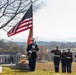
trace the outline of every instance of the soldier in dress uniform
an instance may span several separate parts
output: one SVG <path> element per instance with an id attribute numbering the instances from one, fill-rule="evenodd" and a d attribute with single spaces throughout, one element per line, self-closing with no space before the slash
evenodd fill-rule
<path id="1" fill-rule="evenodd" d="M 66 59 L 67 71 L 69 73 L 71 73 L 71 68 L 73 60 L 72 55 L 72 51 L 71 53 L 69 48 L 68 51 L 66 55 Z"/>
<path id="2" fill-rule="evenodd" d="M 31 38 L 31 44 L 28 45 L 27 49 L 29 62 L 30 70 L 32 71 L 36 70 L 35 69 L 36 62 L 37 54 L 36 52 L 39 50 L 38 46 L 34 41 L 35 38 Z"/>
<path id="3" fill-rule="evenodd" d="M 55 72 L 59 72 L 59 67 L 61 56 L 61 52 L 58 48 L 58 47 L 57 45 L 56 49 L 51 51 L 51 53 L 54 53 L 54 57 L 53 61 L 54 59 L 54 64 Z"/>
<path id="4" fill-rule="evenodd" d="M 63 73 L 66 72 L 66 53 L 64 49 L 63 52 L 61 54 L 61 58 L 62 70 Z"/>

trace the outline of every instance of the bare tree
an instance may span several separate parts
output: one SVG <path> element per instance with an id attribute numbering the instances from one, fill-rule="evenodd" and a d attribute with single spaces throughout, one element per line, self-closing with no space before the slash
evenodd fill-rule
<path id="1" fill-rule="evenodd" d="M 38 60 L 41 60 L 45 59 L 47 52 L 47 46 L 41 45 L 39 46 L 39 50 L 37 54 L 38 56 Z"/>
<path id="2" fill-rule="evenodd" d="M 15 42 L 7 41 L 7 42 L 4 40 L 0 40 L 0 52 L 19 52 L 20 50 L 18 46 Z"/>
<path id="3" fill-rule="evenodd" d="M 39 9 L 40 9 L 40 8 L 43 4 L 45 0 L 5 0 L 0 0 L 0 29 L 6 29 L 4 30 L 11 29 L 7 27 L 11 27 L 17 23 L 26 12 L 29 7 L 31 3 L 31 1 L 32 1 L 33 9 L 33 11 L 35 11 Z"/>

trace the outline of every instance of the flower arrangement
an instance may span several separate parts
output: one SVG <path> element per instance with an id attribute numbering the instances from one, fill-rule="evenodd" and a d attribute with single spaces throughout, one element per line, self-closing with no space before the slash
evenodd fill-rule
<path id="1" fill-rule="evenodd" d="M 28 60 L 22 59 L 17 63 L 27 63 L 28 65 Z"/>
<path id="2" fill-rule="evenodd" d="M 23 59 L 22 59 L 18 62 L 21 63 L 25 63 L 27 61 Z"/>

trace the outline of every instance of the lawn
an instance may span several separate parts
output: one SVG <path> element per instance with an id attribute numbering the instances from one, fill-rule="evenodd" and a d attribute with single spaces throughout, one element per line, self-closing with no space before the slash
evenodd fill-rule
<path id="1" fill-rule="evenodd" d="M 48 62 L 50 63 L 37 63 L 36 68 L 37 69 L 33 72 L 28 72 L 20 70 L 14 69 L 12 69 L 8 67 L 3 67 L 3 70 L 1 74 L 0 72 L 0 75 L 76 75 L 76 68 L 75 70 L 76 66 L 76 63 L 73 63 L 72 68 L 72 73 L 62 73 L 61 70 L 61 66 L 60 68 L 60 72 L 59 73 L 55 73 L 54 70 L 54 68 L 52 67 L 54 67 L 52 62 Z"/>

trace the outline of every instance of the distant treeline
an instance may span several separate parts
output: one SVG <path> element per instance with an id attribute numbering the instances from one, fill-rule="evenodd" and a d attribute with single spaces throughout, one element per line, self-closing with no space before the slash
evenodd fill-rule
<path id="1" fill-rule="evenodd" d="M 65 48 L 76 48 L 76 42 L 56 42 L 56 41 L 46 42 L 46 41 L 39 41 L 37 43 L 40 46 L 41 45 L 41 46 L 45 46 L 46 48 L 51 50 L 54 49 L 56 46 L 59 46 L 60 49 L 65 49 Z M 19 46 L 21 49 L 22 47 L 26 47 L 26 42 L 11 42 L 11 41 L 8 41 L 6 42 L 6 40 L 0 40 L 0 48 L 5 48 L 6 49 L 6 46 L 8 48 L 10 47 L 10 48 L 13 47 L 13 46 L 15 47 L 14 49 L 17 49 L 18 50 L 17 48 L 19 48 L 17 46 Z M 13 45 L 11 46 L 11 45 Z M 14 45 L 16 45 L 14 46 Z M 11 43 L 11 44 L 10 44 Z M 16 46 L 16 47 L 15 46 Z M 12 49 L 13 49 L 13 48 Z"/>
<path id="2" fill-rule="evenodd" d="M 59 46 L 60 49 L 71 48 L 76 48 L 76 42 L 58 42 L 54 41 L 48 42 L 42 41 L 38 41 L 37 44 L 40 45 L 46 46 L 47 48 L 51 50 L 55 48 L 57 46 Z M 26 44 L 26 42 L 16 42 L 16 44 L 18 44 L 20 46 L 25 46 Z"/>

